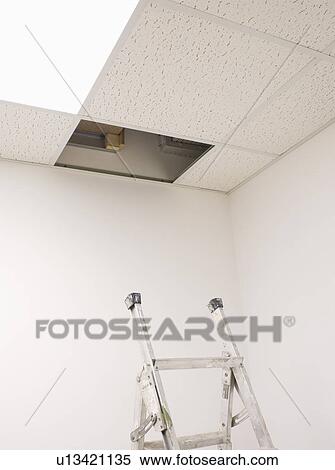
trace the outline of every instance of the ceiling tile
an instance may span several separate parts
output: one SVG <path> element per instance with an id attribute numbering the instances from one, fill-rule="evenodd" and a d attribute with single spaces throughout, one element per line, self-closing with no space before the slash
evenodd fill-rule
<path id="1" fill-rule="evenodd" d="M 232 139 L 233 144 L 258 150 L 281 154 L 302 140 L 318 130 L 335 118 L 335 65 L 327 62 L 317 62 L 289 87 L 270 100 L 269 104 L 250 117 L 237 132 Z"/>
<path id="2" fill-rule="evenodd" d="M 258 152 L 254 152 L 239 148 L 219 146 L 215 148 L 199 161 L 175 182 L 178 184 L 196 186 L 204 188 L 219 190 L 227 192 L 231 190 L 275 159 L 276 155 L 271 155 Z"/>
<path id="3" fill-rule="evenodd" d="M 280 69 L 274 78 L 262 93 L 262 94 L 257 102 L 257 107 L 254 109 L 257 109 L 270 99 L 273 95 L 279 93 L 282 87 L 286 87 L 291 83 L 298 78 L 298 76 L 305 72 L 306 68 L 315 63 L 317 59 L 314 59 L 309 55 L 305 53 L 300 50 L 295 50 Z"/>
<path id="4" fill-rule="evenodd" d="M 11 103 L 0 101 L 0 157 L 37 163 L 52 164 L 56 161 L 77 124 L 79 120 L 77 116 Z"/>
<path id="5" fill-rule="evenodd" d="M 291 41 L 299 42 L 301 38 L 301 44 L 321 51 L 335 38 L 335 2 L 327 0 L 246 0 L 242 1 L 220 0 L 174 0 L 178 3 L 215 15 L 269 34 L 275 36 Z"/>
<path id="6" fill-rule="evenodd" d="M 147 129 L 165 134 L 210 142 L 223 142 L 242 118 L 288 54 L 287 47 L 243 32 L 229 29 L 210 19 L 199 18 L 152 1 L 147 6 L 121 49 L 107 65 L 85 103 L 85 107 L 94 119 Z"/>
<path id="7" fill-rule="evenodd" d="M 218 156 L 223 149 L 223 145 L 216 145 L 211 149 L 201 158 L 186 171 L 174 182 L 179 184 L 195 186 L 199 186 L 200 180 L 203 174 L 206 170 Z"/>

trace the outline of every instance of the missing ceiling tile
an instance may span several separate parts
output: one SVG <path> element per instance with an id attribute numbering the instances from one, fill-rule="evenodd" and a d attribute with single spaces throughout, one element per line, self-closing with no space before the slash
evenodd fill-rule
<path id="1" fill-rule="evenodd" d="M 209 150 L 212 146 L 208 144 L 186 140 L 178 138 L 125 128 L 103 123 L 97 123 L 86 120 L 81 120 L 68 142 L 68 143 L 55 165 L 59 166 L 96 172 L 113 174 L 121 176 L 134 176 L 138 178 L 167 182 L 173 182 Z"/>

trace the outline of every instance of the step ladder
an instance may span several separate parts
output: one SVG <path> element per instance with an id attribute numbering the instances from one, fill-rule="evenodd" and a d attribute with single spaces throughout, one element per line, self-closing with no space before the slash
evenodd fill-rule
<path id="1" fill-rule="evenodd" d="M 222 356 L 206 358 L 177 358 L 157 359 L 154 354 L 143 314 L 141 302 L 141 293 L 130 293 L 125 301 L 126 305 L 132 316 L 141 326 L 145 337 L 139 341 L 142 350 L 144 361 L 143 367 L 137 378 L 137 398 L 136 398 L 134 431 L 130 435 L 132 449 L 192 449 L 215 446 L 223 450 L 232 450 L 231 429 L 249 418 L 261 449 L 274 449 L 273 444 L 244 366 L 235 341 L 224 342 Z M 218 432 L 177 437 L 175 431 L 169 410 L 160 375 L 160 371 L 166 370 L 189 369 L 203 369 L 214 368 L 222 369 L 221 428 Z M 232 338 L 231 331 L 225 319 L 222 298 L 214 298 L 209 303 L 208 307 L 216 323 L 222 322 L 225 327 L 225 331 L 229 338 Z M 239 395 L 245 407 L 239 414 L 233 415 L 233 397 L 235 389 Z M 157 441 L 145 442 L 145 436 L 152 427 L 161 434 L 162 440 Z"/>

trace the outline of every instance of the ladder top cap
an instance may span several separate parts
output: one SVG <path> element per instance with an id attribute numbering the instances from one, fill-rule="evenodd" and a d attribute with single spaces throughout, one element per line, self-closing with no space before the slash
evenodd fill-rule
<path id="1" fill-rule="evenodd" d="M 213 313 L 216 309 L 221 308 L 223 308 L 223 303 L 222 298 L 214 298 L 209 302 L 208 307 L 211 313 Z"/>
<path id="2" fill-rule="evenodd" d="M 141 304 L 141 294 L 139 293 L 132 293 L 128 295 L 125 300 L 125 303 L 128 309 L 132 308 L 134 304 Z"/>

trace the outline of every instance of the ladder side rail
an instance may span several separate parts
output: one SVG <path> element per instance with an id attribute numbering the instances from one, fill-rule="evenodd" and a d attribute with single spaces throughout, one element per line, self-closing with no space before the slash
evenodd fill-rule
<path id="1" fill-rule="evenodd" d="M 221 425 L 223 436 L 223 443 L 217 447 L 223 450 L 231 450 L 232 448 L 231 436 L 232 422 L 234 386 L 234 377 L 231 368 L 222 368 L 222 387 L 221 410 Z"/>
<path id="2" fill-rule="evenodd" d="M 155 361 L 155 357 L 146 325 L 141 304 L 141 295 L 138 293 L 131 293 L 126 299 L 126 304 L 131 313 L 132 317 L 138 320 L 143 327 L 145 333 L 145 339 L 139 340 L 144 358 L 145 363 L 150 370 L 150 374 L 152 378 L 155 391 L 160 410 L 160 416 L 159 416 L 162 435 L 163 440 L 167 449 L 179 449 L 179 444 L 174 429 L 169 409 L 165 395 L 163 386 L 159 372 L 155 367 L 154 363 Z"/>
<path id="3" fill-rule="evenodd" d="M 257 439 L 261 449 L 273 449 L 275 448 L 268 430 L 263 416 L 250 382 L 247 372 L 243 365 L 233 369 L 233 372 L 237 386 L 237 390 L 246 409 Z"/>
<path id="4" fill-rule="evenodd" d="M 224 357 L 228 352 L 229 356 L 241 357 L 239 350 L 235 341 L 233 341 L 233 335 L 230 327 L 228 322 L 226 321 L 226 317 L 224 311 L 223 302 L 221 298 L 214 298 L 209 302 L 208 307 L 213 317 L 218 326 L 221 322 L 224 326 L 226 335 L 231 339 L 229 341 L 223 340 L 223 355 Z"/>
<path id="5" fill-rule="evenodd" d="M 165 395 L 164 390 L 159 371 L 155 368 L 154 361 L 155 363 L 154 352 L 150 340 L 147 336 L 145 340 L 139 340 L 140 345 L 141 345 L 144 358 L 146 364 L 149 368 L 153 379 L 155 388 L 158 396 L 162 411 L 162 415 L 164 415 L 164 408 L 167 412 L 167 401 Z M 141 305 L 137 303 L 131 310 L 133 317 L 142 320 L 144 319 L 143 313 Z"/>
<path id="6" fill-rule="evenodd" d="M 270 449 L 274 448 L 271 437 L 268 431 L 264 418 L 262 414 L 252 387 L 249 377 L 243 364 L 238 365 L 240 366 L 232 367 L 236 388 L 247 411 L 257 439 L 261 448 Z M 224 341 L 224 345 L 229 355 L 233 353 L 235 355 L 240 356 L 238 348 L 235 342 L 230 328 L 228 323 L 225 322 L 226 318 L 224 312 L 223 303 L 221 298 L 216 298 L 211 300 L 208 306 L 210 311 L 213 315 L 214 319 L 218 322 L 222 320 L 225 326 L 225 330 L 231 341 Z M 242 411 L 239 415 L 243 416 L 244 412 Z"/>
<path id="7" fill-rule="evenodd" d="M 134 423 L 134 429 L 139 428 L 144 422 L 146 418 L 146 409 L 140 388 L 138 379 L 136 382 L 136 400 L 135 404 Z M 131 446 L 131 450 L 140 450 L 144 449 L 144 436 L 136 441 L 132 441 Z"/>

